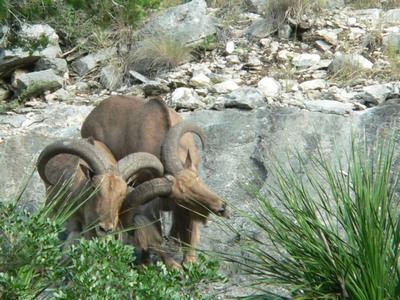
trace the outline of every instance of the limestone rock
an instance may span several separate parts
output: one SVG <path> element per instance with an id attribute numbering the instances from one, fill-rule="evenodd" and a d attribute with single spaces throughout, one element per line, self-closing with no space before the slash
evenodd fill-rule
<path id="1" fill-rule="evenodd" d="M 228 80 L 220 83 L 218 83 L 210 87 L 209 86 L 209 91 L 213 93 L 215 93 L 222 94 L 231 92 L 239 88 L 239 87 L 236 82 L 232 80 Z"/>
<path id="2" fill-rule="evenodd" d="M 273 97 L 278 96 L 281 92 L 282 87 L 281 86 L 279 82 L 274 79 L 270 77 L 265 77 L 259 81 L 258 84 L 258 88 L 262 93 L 265 97 Z"/>
<path id="3" fill-rule="evenodd" d="M 207 5 L 205 0 L 194 0 L 187 3 L 169 8 L 163 11 L 157 16 L 147 23 L 140 32 L 140 36 L 167 36 L 180 43 L 191 44 L 198 42 L 211 35 L 216 34 L 216 29 L 212 15 L 207 15 Z"/>
<path id="4" fill-rule="evenodd" d="M 319 89 L 325 89 L 327 85 L 326 81 L 322 79 L 313 79 L 315 80 L 311 80 L 303 82 L 304 83 L 299 84 L 299 89 L 303 91 L 307 91 Z"/>
<path id="5" fill-rule="evenodd" d="M 193 89 L 181 87 L 182 88 L 177 88 L 171 95 L 169 100 L 167 102 L 170 107 L 174 107 L 177 110 L 184 109 L 193 110 L 201 108 L 205 108 L 205 103 L 201 101 L 201 99 Z"/>
<path id="6" fill-rule="evenodd" d="M 80 76 L 81 76 L 92 70 L 96 67 L 98 61 L 97 60 L 93 54 L 89 54 L 75 61 L 71 64 L 71 66 L 74 72 Z"/>
<path id="7" fill-rule="evenodd" d="M 68 73 L 68 68 L 66 60 L 65 60 L 61 58 L 52 58 L 42 57 L 35 63 L 34 70 L 37 71 L 51 69 L 58 75 L 62 77 L 64 77 L 66 73 L 67 75 Z"/>
<path id="8" fill-rule="evenodd" d="M 264 98 L 263 94 L 257 89 L 252 87 L 244 87 L 236 90 L 224 96 L 225 100 L 225 107 L 228 108 L 251 109 L 261 106 L 265 105 Z"/>
<path id="9" fill-rule="evenodd" d="M 34 72 L 23 74 L 16 79 L 16 86 L 15 86 L 18 95 L 24 94 L 25 97 L 29 97 L 33 95 L 37 95 L 42 93 L 48 90 L 53 91 L 61 87 L 63 82 L 63 78 L 55 74 L 53 70 L 49 69 L 47 70 Z"/>
<path id="10" fill-rule="evenodd" d="M 305 68 L 313 66 L 317 64 L 321 59 L 321 57 L 317 54 L 311 54 L 305 53 L 299 55 L 292 59 L 294 60 L 292 61 L 294 65 L 301 68 Z"/>
<path id="11" fill-rule="evenodd" d="M 386 100 L 389 95 L 391 91 L 391 90 L 384 85 L 383 84 L 380 84 L 376 85 L 368 86 L 364 87 L 364 91 L 365 93 L 362 98 L 366 101 L 375 105 L 377 105 L 381 104 Z"/>

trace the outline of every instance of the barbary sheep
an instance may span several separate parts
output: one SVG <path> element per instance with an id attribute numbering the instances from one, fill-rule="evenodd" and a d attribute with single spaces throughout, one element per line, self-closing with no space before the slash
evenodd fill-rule
<path id="1" fill-rule="evenodd" d="M 155 156 L 148 153 L 137 153 L 129 155 L 117 161 L 107 147 L 101 142 L 89 139 L 65 139 L 59 140 L 47 146 L 40 154 L 37 165 L 38 172 L 46 187 L 46 205 L 53 205 L 53 214 L 63 208 L 71 207 L 73 213 L 68 219 L 66 223 L 68 235 L 67 241 L 71 242 L 82 235 L 86 238 L 101 237 L 114 231 L 118 228 L 119 216 L 119 210 L 128 191 L 128 181 L 133 179 L 143 169 L 149 170 L 155 174 L 163 174 L 163 165 Z"/>
<path id="2" fill-rule="evenodd" d="M 199 136 L 204 146 L 205 137 L 202 131 L 195 123 L 184 121 L 178 113 L 168 108 L 164 101 L 160 99 L 145 100 L 137 97 L 121 96 L 111 96 L 103 101 L 89 113 L 81 129 L 81 137 L 88 137 L 92 136 L 97 140 L 102 141 L 111 151 L 117 159 L 136 152 L 147 152 L 153 154 L 162 160 L 165 169 L 163 178 L 154 178 L 145 172 L 138 174 L 136 185 L 137 187 L 125 201 L 124 205 L 130 206 L 134 203 L 148 202 L 157 197 L 163 197 L 173 217 L 172 229 L 170 234 L 184 244 L 191 246 L 184 248 L 183 263 L 196 261 L 194 248 L 199 239 L 201 224 L 205 222 L 210 212 L 220 216 L 227 216 L 226 205 L 221 197 L 215 192 L 198 176 L 199 156 L 195 141 L 190 133 L 194 133 Z M 121 219 L 129 222 L 130 214 L 122 214 Z M 176 262 L 169 260 L 168 264 L 173 267 L 179 266 Z"/>

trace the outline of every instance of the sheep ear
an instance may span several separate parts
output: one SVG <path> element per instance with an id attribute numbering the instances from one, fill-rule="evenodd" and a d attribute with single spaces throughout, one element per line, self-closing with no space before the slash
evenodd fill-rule
<path id="1" fill-rule="evenodd" d="M 185 169 L 188 169 L 195 170 L 195 166 L 194 165 L 189 151 L 188 150 L 186 160 L 184 166 Z"/>
<path id="2" fill-rule="evenodd" d="M 94 176 L 94 172 L 87 166 L 83 164 L 79 164 L 80 167 L 83 173 L 84 175 L 85 173 L 86 178 L 91 180 L 93 177 Z"/>

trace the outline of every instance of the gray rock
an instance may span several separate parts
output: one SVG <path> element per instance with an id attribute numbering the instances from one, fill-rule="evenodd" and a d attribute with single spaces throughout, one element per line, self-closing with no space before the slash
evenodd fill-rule
<path id="1" fill-rule="evenodd" d="M 338 34 L 343 30 L 341 29 L 334 30 L 330 29 L 327 29 L 323 28 L 325 29 L 320 29 L 316 31 L 317 34 L 320 38 L 326 42 L 331 45 L 337 45 L 338 41 Z"/>
<path id="2" fill-rule="evenodd" d="M 230 74 L 222 74 L 210 73 L 206 75 L 208 76 L 214 84 L 221 83 L 225 81 L 228 81 L 233 79 L 233 76 Z"/>
<path id="3" fill-rule="evenodd" d="M 133 70 L 130 70 L 129 73 L 133 78 L 143 83 L 146 83 L 151 81 L 150 79 L 140 73 Z"/>
<path id="4" fill-rule="evenodd" d="M 194 87 L 199 88 L 203 87 L 207 87 L 211 85 L 211 79 L 203 73 L 198 73 L 200 74 L 196 74 L 190 79 L 189 84 Z"/>
<path id="5" fill-rule="evenodd" d="M 22 24 L 21 29 L 18 33 L 19 38 L 25 42 L 28 48 L 22 50 L 32 55 L 50 58 L 54 58 L 58 57 L 63 53 L 59 45 L 59 38 L 54 29 L 48 25 L 36 24 L 31 25 L 29 24 Z M 38 49 L 32 49 L 32 46 L 28 46 L 32 42 L 37 43 L 38 40 L 43 40 L 43 43 L 46 41 L 49 43 L 46 46 L 44 43 L 42 47 L 38 47 Z"/>
<path id="6" fill-rule="evenodd" d="M 343 103 L 335 101 L 325 100 L 315 100 L 313 101 L 305 101 L 304 104 L 306 108 L 310 111 L 314 112 L 318 112 L 328 114 L 330 114 L 347 115 L 353 112 L 354 108 L 354 105 L 350 103 Z"/>
<path id="7" fill-rule="evenodd" d="M 317 54 L 312 54 L 304 53 L 294 57 L 292 61 L 294 65 L 300 68 L 305 68 L 313 66 L 317 64 L 321 59 L 321 57 Z"/>
<path id="8" fill-rule="evenodd" d="M 272 20 L 262 19 L 263 20 L 259 20 L 254 23 L 247 29 L 246 34 L 247 39 L 250 40 L 259 39 L 267 37 L 273 34 L 277 29 L 275 25 L 273 24 Z"/>
<path id="9" fill-rule="evenodd" d="M 388 46 L 393 48 L 395 50 L 400 50 L 400 33 L 392 32 L 391 33 L 383 37 L 383 43 Z"/>
<path id="10" fill-rule="evenodd" d="M 282 39 L 288 40 L 290 37 L 292 33 L 292 29 L 289 24 L 282 24 L 278 29 L 278 36 L 281 40 Z"/>
<path id="11" fill-rule="evenodd" d="M 228 41 L 226 44 L 225 48 L 225 52 L 228 54 L 232 54 L 233 53 L 235 49 L 235 45 L 233 41 Z"/>
<path id="12" fill-rule="evenodd" d="M 389 88 L 382 84 L 378 84 L 376 85 L 368 86 L 364 87 L 364 95 L 362 96 L 363 100 L 364 100 L 375 105 L 378 105 L 383 103 L 387 98 L 391 92 Z"/>
<path id="13" fill-rule="evenodd" d="M 44 203 L 44 185 L 35 171 L 36 160 L 39 154 L 47 144 L 61 138 L 74 137 L 78 137 L 81 124 L 84 118 L 93 107 L 87 106 L 78 106 L 68 105 L 61 103 L 54 103 L 42 112 L 25 115 L 5 116 L 0 114 L 0 169 L 7 175 L 0 178 L 1 197 L 2 201 L 11 201 L 19 189 L 21 189 L 24 182 L 28 182 L 28 188 L 29 192 L 24 197 L 28 207 L 33 209 Z"/>
<path id="14" fill-rule="evenodd" d="M 6 77 L 10 76 L 17 68 L 23 68 L 34 65 L 34 63 L 40 59 L 40 56 L 30 56 L 29 53 L 18 53 L 18 54 L 13 51 L 5 50 L 0 50 L 0 79 Z"/>
<path id="15" fill-rule="evenodd" d="M 71 65 L 71 67 L 75 73 L 81 76 L 94 69 L 97 65 L 98 60 L 96 58 L 93 54 L 89 54 L 79 59 L 74 61 Z"/>
<path id="16" fill-rule="evenodd" d="M 28 73 L 20 75 L 16 81 L 17 86 L 15 86 L 17 94 L 20 95 L 24 94 L 25 97 L 29 97 L 35 95 L 41 94 L 45 91 L 53 91 L 61 87 L 63 83 L 63 78 L 55 74 L 53 70 L 50 69 L 46 70 Z"/>
<path id="17" fill-rule="evenodd" d="M 327 84 L 325 80 L 321 79 L 316 79 L 312 80 L 306 81 L 300 84 L 299 85 L 299 89 L 306 92 L 307 91 L 319 89 L 319 90 L 324 89 L 326 88 Z"/>
<path id="18" fill-rule="evenodd" d="M 279 82 L 274 79 L 270 77 L 264 77 L 259 81 L 257 85 L 259 90 L 260 90 L 265 97 L 274 97 L 278 96 L 281 92 L 282 87 L 281 86 Z"/>
<path id="19" fill-rule="evenodd" d="M 10 29 L 9 26 L 5 25 L 0 25 L 0 49 L 5 49 L 7 45 L 7 37 L 9 33 Z"/>
<path id="20" fill-rule="evenodd" d="M 201 108 L 205 108 L 205 104 L 193 89 L 181 87 L 182 88 L 177 88 L 171 95 L 168 101 L 167 102 L 169 106 L 174 108 L 177 110 L 184 109 L 193 110 Z"/>
<path id="21" fill-rule="evenodd" d="M 209 91 L 213 93 L 223 94 L 231 92 L 239 88 L 239 87 L 236 82 L 232 80 L 228 80 L 220 83 L 218 83 L 210 87 L 209 86 Z"/>
<path id="22" fill-rule="evenodd" d="M 70 99 L 71 97 L 70 93 L 64 89 L 62 88 L 59 89 L 53 93 L 46 95 L 45 96 L 46 101 L 50 102 L 51 101 L 66 101 Z"/>
<path id="23" fill-rule="evenodd" d="M 389 10 L 384 14 L 383 19 L 383 21 L 387 23 L 398 24 L 400 24 L 400 9 L 391 9 L 393 10 Z"/>
<path id="24" fill-rule="evenodd" d="M 325 5 L 329 8 L 341 8 L 345 6 L 345 1 L 343 0 L 327 0 L 326 2 L 325 0 Z"/>
<path id="25" fill-rule="evenodd" d="M 74 83 L 75 90 L 82 91 L 89 91 L 90 89 L 90 87 L 88 83 L 84 81 L 78 81 Z"/>
<path id="26" fill-rule="evenodd" d="M 179 43 L 190 44 L 196 43 L 217 32 L 212 15 L 207 15 L 207 5 L 205 0 L 194 0 L 193 1 L 164 10 L 157 16 L 151 20 L 140 30 L 139 35 L 146 37 L 151 36 L 155 37 L 160 36 L 167 36 Z"/>
<path id="27" fill-rule="evenodd" d="M 238 64 L 240 63 L 240 59 L 238 55 L 234 54 L 226 56 L 226 61 L 233 64 Z"/>
<path id="28" fill-rule="evenodd" d="M 144 83 L 142 86 L 145 96 L 156 96 L 170 91 L 169 87 L 165 84 L 157 81 L 151 81 Z"/>
<path id="29" fill-rule="evenodd" d="M 261 106 L 265 105 L 264 97 L 262 93 L 258 89 L 251 87 L 244 87 L 236 90 L 224 96 L 225 100 L 225 107 L 228 108 L 251 109 Z"/>
<path id="30" fill-rule="evenodd" d="M 114 67 L 110 65 L 102 68 L 100 72 L 100 83 L 103 88 L 111 90 L 115 90 L 119 88 L 121 84 L 122 80 L 123 74 L 114 68 Z"/>
<path id="31" fill-rule="evenodd" d="M 245 64 L 243 65 L 243 69 L 248 70 L 260 70 L 263 68 L 263 64 L 261 60 L 258 57 L 254 56 L 250 56 Z"/>
<path id="32" fill-rule="evenodd" d="M 353 67 L 359 68 L 370 69 L 373 67 L 373 63 L 361 55 L 357 54 L 346 54 L 336 53 L 334 58 L 329 66 L 329 71 L 335 73 L 339 71 L 344 68 Z"/>
<path id="33" fill-rule="evenodd" d="M 39 71 L 48 69 L 52 69 L 56 74 L 64 78 L 65 74 L 68 74 L 68 68 L 66 60 L 61 58 L 51 58 L 43 57 L 38 60 L 35 64 L 34 69 L 35 71 Z"/>

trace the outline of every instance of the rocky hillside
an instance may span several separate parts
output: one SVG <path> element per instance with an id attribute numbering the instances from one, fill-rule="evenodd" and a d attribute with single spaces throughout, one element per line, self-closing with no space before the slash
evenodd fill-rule
<path id="1" fill-rule="evenodd" d="M 270 179 L 269 172 L 272 161 L 286 162 L 292 158 L 286 154 L 289 150 L 315 151 L 318 142 L 327 158 L 337 150 L 349 149 L 350 136 L 355 132 L 365 133 L 370 142 L 378 135 L 398 130 L 400 114 L 400 9 L 385 11 L 380 9 L 354 10 L 337 0 L 327 9 L 312 13 L 305 12 L 278 25 L 255 1 L 247 10 L 237 15 L 234 23 L 228 24 L 219 19 L 220 10 L 208 8 L 204 0 L 195 0 L 159 13 L 140 30 L 138 36 L 168 37 L 202 46 L 202 50 L 195 60 L 190 61 L 170 71 L 147 75 L 140 64 L 120 75 L 114 58 L 124 59 L 125 51 L 119 45 L 93 53 L 85 53 L 81 51 L 62 52 L 55 32 L 47 25 L 24 26 L 22 33 L 28 39 L 46 36 L 50 43 L 44 48 L 32 53 L 19 49 L 0 50 L 0 100 L 9 103 L 11 97 L 24 97 L 24 105 L 0 114 L 0 167 L 3 175 L 0 179 L 0 197 L 6 201 L 10 200 L 25 182 L 30 181 L 23 197 L 32 209 L 43 202 L 44 188 L 34 170 L 35 162 L 40 151 L 50 142 L 61 137 L 77 137 L 83 120 L 97 102 L 112 94 L 129 94 L 163 97 L 168 104 L 181 112 L 184 118 L 196 121 L 205 131 L 207 144 L 202 156 L 201 174 L 208 184 L 223 194 L 228 201 L 246 210 L 253 201 L 238 184 L 256 184 L 261 190 Z M 214 219 L 204 230 L 202 247 L 224 250 L 235 243 L 235 236 L 221 232 L 217 242 L 213 237 L 218 229 Z M 246 222 L 234 212 L 229 222 L 236 228 L 246 228 Z M 214 288 L 225 295 L 240 295 L 241 288 L 228 288 L 224 286 Z M 239 277 L 234 283 L 239 287 L 244 279 Z"/>

